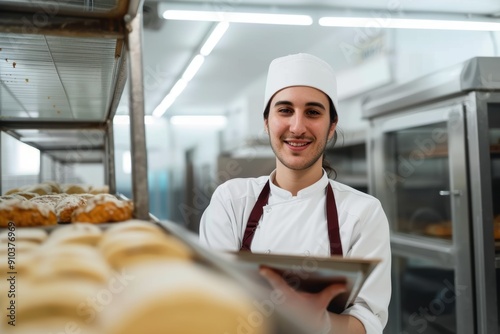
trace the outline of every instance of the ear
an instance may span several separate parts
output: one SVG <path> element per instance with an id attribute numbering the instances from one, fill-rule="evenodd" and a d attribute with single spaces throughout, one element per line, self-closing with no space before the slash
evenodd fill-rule
<path id="1" fill-rule="evenodd" d="M 330 127 L 328 136 L 328 140 L 331 140 L 333 137 L 336 130 L 337 122 L 335 122 L 331 124 Z"/>
<path id="2" fill-rule="evenodd" d="M 267 134 L 269 133 L 268 126 L 268 119 L 264 119 L 264 130 Z"/>

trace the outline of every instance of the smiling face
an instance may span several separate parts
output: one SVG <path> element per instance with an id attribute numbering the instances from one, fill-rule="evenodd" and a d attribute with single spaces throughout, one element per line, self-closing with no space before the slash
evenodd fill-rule
<path id="1" fill-rule="evenodd" d="M 280 170 L 284 167 L 290 170 L 301 171 L 313 168 L 321 170 L 322 158 L 327 142 L 335 134 L 336 122 L 331 123 L 330 116 L 330 107 L 328 97 L 322 92 L 314 88 L 303 86 L 293 86 L 281 90 L 274 95 L 270 102 L 268 116 L 265 120 L 265 127 L 269 135 L 271 146 L 277 158 L 277 169 Z"/>

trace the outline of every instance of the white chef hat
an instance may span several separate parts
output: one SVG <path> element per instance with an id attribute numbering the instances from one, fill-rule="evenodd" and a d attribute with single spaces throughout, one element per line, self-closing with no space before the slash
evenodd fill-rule
<path id="1" fill-rule="evenodd" d="M 320 90 L 330 97 L 336 110 L 338 111 L 337 84 L 334 72 L 330 65 L 318 57 L 304 53 L 290 55 L 274 59 L 269 66 L 265 92 L 264 108 L 266 108 L 273 95 L 284 88 L 294 86 L 308 86 Z"/>

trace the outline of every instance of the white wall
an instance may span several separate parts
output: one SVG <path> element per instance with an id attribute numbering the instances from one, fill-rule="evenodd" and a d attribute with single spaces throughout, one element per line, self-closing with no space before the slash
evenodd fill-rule
<path id="1" fill-rule="evenodd" d="M 2 152 L 1 162 L 2 174 L 7 176 L 18 175 L 33 175 L 38 174 L 40 160 L 39 151 L 31 146 L 27 145 L 8 135 L 2 132 L 0 137 L 1 143 L 0 152 Z"/>

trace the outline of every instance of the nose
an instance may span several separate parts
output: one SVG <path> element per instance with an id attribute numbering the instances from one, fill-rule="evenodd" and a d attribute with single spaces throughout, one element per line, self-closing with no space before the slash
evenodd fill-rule
<path id="1" fill-rule="evenodd" d="M 306 131 L 306 120 L 303 114 L 301 113 L 297 113 L 297 112 L 291 117 L 290 122 L 290 132 L 294 134 L 295 135 L 301 135 L 305 133 Z"/>

